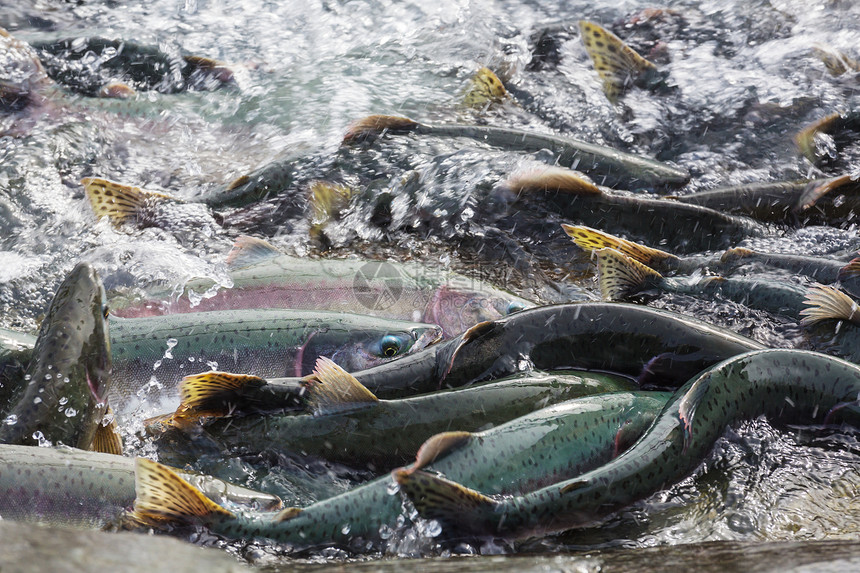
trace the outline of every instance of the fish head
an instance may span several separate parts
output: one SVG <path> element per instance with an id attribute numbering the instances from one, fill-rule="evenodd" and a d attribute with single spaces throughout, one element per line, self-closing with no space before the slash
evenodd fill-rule
<path id="1" fill-rule="evenodd" d="M 52 83 L 34 50 L 27 44 L 13 37 L 5 29 L 0 28 L 0 112 L 13 112 L 20 111 L 32 104 L 40 101 L 45 88 Z"/>
<path id="2" fill-rule="evenodd" d="M 51 443 L 61 442 L 67 445 L 86 448 L 91 441 L 97 425 L 106 409 L 105 401 L 110 384 L 111 360 L 105 291 L 95 269 L 89 263 L 79 263 L 66 277 L 59 287 L 43 320 L 27 371 L 28 384 L 22 390 L 20 398 L 13 407 L 19 437 L 10 440 L 19 443 L 27 443 L 37 430 Z"/>
<path id="3" fill-rule="evenodd" d="M 425 310 L 424 322 L 441 325 L 445 339 L 457 336 L 476 324 L 499 319 L 535 305 L 531 302 L 495 288 L 469 289 L 446 285 L 437 289 Z"/>
<path id="4" fill-rule="evenodd" d="M 405 323 L 403 328 L 392 327 L 385 329 L 368 327 L 352 329 L 345 339 L 338 340 L 323 336 L 314 336 L 304 345 L 300 362 L 302 375 L 312 373 L 317 356 L 326 356 L 349 372 L 364 370 L 409 354 L 417 353 L 440 340 L 443 336 L 441 327 L 431 324 Z"/>

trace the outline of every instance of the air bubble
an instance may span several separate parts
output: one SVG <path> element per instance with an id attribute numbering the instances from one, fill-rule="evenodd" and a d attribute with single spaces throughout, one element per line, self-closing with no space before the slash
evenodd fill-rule
<path id="1" fill-rule="evenodd" d="M 77 410 L 71 407 L 68 407 L 64 412 L 64 413 L 67 417 L 71 418 L 77 415 Z"/>

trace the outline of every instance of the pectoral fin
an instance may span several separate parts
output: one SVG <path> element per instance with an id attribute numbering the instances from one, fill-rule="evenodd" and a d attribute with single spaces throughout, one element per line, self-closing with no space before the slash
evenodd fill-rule
<path id="1" fill-rule="evenodd" d="M 847 295 L 834 287 L 823 285 L 819 285 L 810 288 L 804 300 L 804 304 L 810 306 L 800 312 L 802 325 L 809 325 L 826 320 L 844 320 L 860 325 L 860 308 L 857 303 Z"/>

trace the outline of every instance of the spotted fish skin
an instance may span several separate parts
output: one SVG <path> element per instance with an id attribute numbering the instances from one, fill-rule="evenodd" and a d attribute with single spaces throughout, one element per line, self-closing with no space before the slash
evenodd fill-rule
<path id="1" fill-rule="evenodd" d="M 0 428 L 0 443 L 36 445 L 40 440 L 33 434 L 41 433 L 43 439 L 85 449 L 91 446 L 97 425 L 106 411 L 106 400 L 111 384 L 111 357 L 105 294 L 102 283 L 93 267 L 87 263 L 79 263 L 67 276 L 58 288 L 41 326 L 26 373 L 18 392 L 13 393 L 13 405 L 5 412 L 6 422 Z"/>
<path id="2" fill-rule="evenodd" d="M 84 451 L 73 448 L 52 448 L 11 445 L 0 445 L 0 519 L 85 528 L 101 528 L 119 525 L 124 513 L 132 507 L 135 498 L 134 479 L 135 459 L 109 454 Z M 206 495 L 223 504 L 242 504 L 260 509 L 279 506 L 280 501 L 277 497 L 234 486 L 216 478 L 183 472 L 183 476 L 202 489 Z"/>
<path id="3" fill-rule="evenodd" d="M 701 370 L 737 354 L 764 348 L 760 343 L 732 332 L 680 314 L 631 304 L 604 302 L 584 302 L 572 304 L 549 305 L 524 310 L 498 320 L 479 324 L 462 335 L 389 363 L 353 373 L 356 379 L 379 398 L 398 398 L 500 378 L 518 373 L 525 367 L 541 370 L 583 369 L 603 371 L 635 378 L 641 384 L 652 384 L 662 388 L 677 388 Z M 292 404 L 302 381 L 294 378 L 268 379 L 268 385 L 247 394 L 241 399 L 257 405 L 281 400 Z"/>
<path id="4" fill-rule="evenodd" d="M 668 398 L 669 394 L 621 392 L 580 398 L 530 414 L 493 429 L 471 435 L 470 442 L 461 453 L 459 449 L 435 459 L 432 469 L 471 485 L 489 487 L 504 491 L 520 491 L 553 475 L 570 476 L 597 466 L 616 455 L 618 436 L 630 422 L 628 441 L 632 442 L 645 430 Z M 337 496 L 316 503 L 300 510 L 294 508 L 287 516 L 256 513 L 225 516 L 221 511 L 201 516 L 185 515 L 188 521 L 204 524 L 217 534 L 234 539 L 268 539 L 287 544 L 294 549 L 334 545 L 367 549 L 367 543 L 381 546 L 380 527 L 394 528 L 403 511 L 402 500 L 391 477 L 386 476 Z"/>
<path id="5" fill-rule="evenodd" d="M 415 456 L 422 443 L 434 434 L 448 430 L 474 431 L 489 425 L 497 425 L 559 402 L 591 394 L 628 390 L 636 387 L 630 380 L 605 374 L 584 372 L 566 372 L 562 374 L 520 376 L 447 392 L 440 392 L 398 400 L 388 400 L 343 406 L 349 411 L 300 415 L 261 414 L 220 419 L 206 425 L 205 431 L 229 451 L 246 453 L 263 451 L 272 452 L 303 453 L 352 464 L 372 464 L 378 470 L 390 469 L 408 462 Z"/>
<path id="6" fill-rule="evenodd" d="M 753 352 L 730 359 L 693 378 L 676 393 L 648 431 L 634 446 L 606 465 L 572 479 L 523 495 L 485 505 L 470 521 L 488 533 L 514 538 L 565 530 L 590 523 L 681 480 L 697 467 L 729 425 L 762 415 L 793 424 L 820 424 L 834 421 L 831 413 L 843 414 L 838 421 L 856 426 L 860 423 L 857 401 L 860 390 L 860 367 L 836 358 L 812 352 L 780 349 Z"/>
<path id="7" fill-rule="evenodd" d="M 264 377 L 292 375 L 303 376 L 310 373 L 317 356 L 329 356 L 348 370 L 362 369 L 420 350 L 439 339 L 441 332 L 438 326 L 342 313 L 277 309 L 213 311 L 131 319 L 111 318 L 111 339 L 114 363 L 111 402 L 118 413 L 134 406 L 135 394 L 155 376 L 163 386 L 153 398 L 162 401 L 167 409 L 175 408 L 178 398 L 178 382 L 187 375 L 219 369 Z M 389 344 L 397 350 L 388 356 L 385 351 Z"/>

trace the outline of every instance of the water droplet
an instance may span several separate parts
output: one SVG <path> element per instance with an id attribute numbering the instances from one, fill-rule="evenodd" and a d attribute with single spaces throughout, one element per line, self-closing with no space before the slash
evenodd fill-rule
<path id="1" fill-rule="evenodd" d="M 393 532 L 392 528 L 386 524 L 382 524 L 378 530 L 380 539 L 387 540 L 392 536 Z"/>
<path id="2" fill-rule="evenodd" d="M 427 537 L 436 537 L 440 535 L 442 531 L 441 524 L 435 520 L 431 520 L 426 523 L 423 532 Z"/>
<path id="3" fill-rule="evenodd" d="M 38 430 L 32 434 L 32 438 L 36 440 L 38 447 L 51 447 L 53 446 L 52 442 L 47 439 L 42 432 Z"/>
<path id="4" fill-rule="evenodd" d="M 45 380 L 50 380 L 52 379 L 52 375 L 49 373 L 50 374 L 46 374 L 44 377 Z"/>
<path id="5" fill-rule="evenodd" d="M 161 360 L 157 360 L 153 365 L 153 370 L 156 370 L 161 366 L 162 362 Z"/>
<path id="6" fill-rule="evenodd" d="M 64 396 L 62 398 L 61 396 L 58 402 L 61 406 L 67 404 L 69 399 L 68 397 Z"/>
<path id="7" fill-rule="evenodd" d="M 67 417 L 71 418 L 77 415 L 77 410 L 71 407 L 68 407 L 64 412 L 64 413 Z"/>
<path id="8" fill-rule="evenodd" d="M 38 396 L 34 398 L 33 403 L 36 404 L 40 404 L 42 401 L 42 399 Z"/>
<path id="9" fill-rule="evenodd" d="M 396 482 L 393 481 L 387 485 L 386 491 L 389 495 L 393 495 L 397 494 L 400 490 L 400 485 Z"/>
<path id="10" fill-rule="evenodd" d="M 173 359 L 172 350 L 178 343 L 177 339 L 171 338 L 166 341 L 167 348 L 163 358 L 169 359 Z"/>
<path id="11" fill-rule="evenodd" d="M 348 523 L 346 524 L 344 524 L 341 529 L 341 533 L 344 535 L 348 535 L 351 529 L 350 524 Z"/>
<path id="12" fill-rule="evenodd" d="M 4 424 L 10 426 L 14 425 L 17 423 L 18 419 L 17 415 L 13 414 L 9 414 L 4 420 Z"/>
<path id="13" fill-rule="evenodd" d="M 191 356 L 189 358 L 188 356 L 188 361 L 193 363 L 194 361 L 195 363 L 195 357 Z"/>

